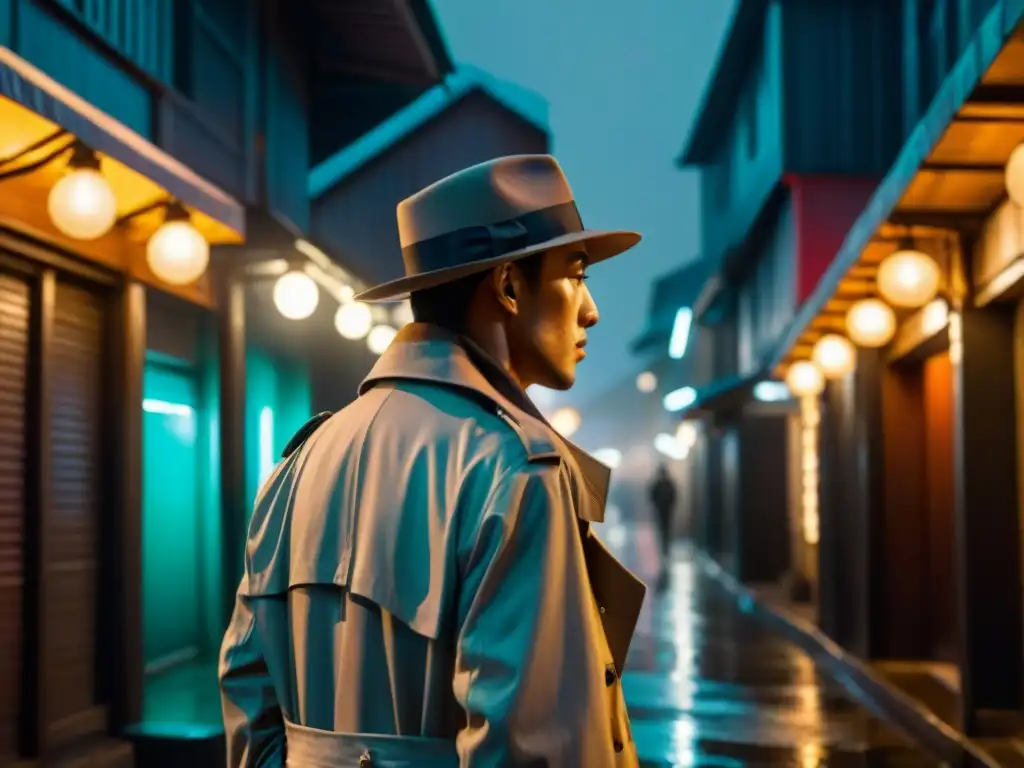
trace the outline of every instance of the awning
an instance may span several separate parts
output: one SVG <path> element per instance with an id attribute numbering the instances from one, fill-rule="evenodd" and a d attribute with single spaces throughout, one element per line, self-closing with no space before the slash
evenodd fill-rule
<path id="1" fill-rule="evenodd" d="M 193 214 L 193 221 L 211 243 L 241 242 L 245 227 L 245 209 L 230 196 L 160 149 L 109 115 L 101 111 L 8 49 L 0 46 L 0 156 L 9 157 L 51 133 L 59 126 L 104 156 L 104 169 L 118 198 L 119 213 L 123 214 L 171 195 L 187 206 Z"/>
<path id="2" fill-rule="evenodd" d="M 643 354 L 661 345 L 666 352 L 674 328 L 676 315 L 679 309 L 685 307 L 693 308 L 708 274 L 710 265 L 698 256 L 676 270 L 658 277 L 653 281 L 650 294 L 649 307 L 645 329 L 629 343 L 632 354 Z"/>
<path id="3" fill-rule="evenodd" d="M 1003 195 L 1003 168 L 1012 148 L 1024 138 L 1024 100 L 1020 86 L 1024 75 L 1024 43 L 1016 31 L 1024 13 L 1020 3 L 1000 3 L 987 15 L 905 144 L 896 161 L 849 232 L 836 257 L 765 361 L 766 371 L 777 368 L 807 336 L 817 318 L 826 326 L 836 321 L 848 302 L 835 299 L 845 281 L 855 286 L 872 278 L 878 261 L 895 248 L 895 236 L 887 243 L 875 239 L 886 227 L 919 225 L 950 226 L 949 221 L 981 219 Z M 1012 86 L 1019 115 L 1006 115 L 1009 97 L 1004 90 Z M 977 156 L 986 152 L 992 156 L 980 163 Z M 818 318 L 827 313 L 838 316 Z"/>
<path id="4" fill-rule="evenodd" d="M 684 419 L 698 418 L 739 411 L 749 400 L 755 386 L 766 378 L 766 373 L 759 371 L 745 376 L 732 376 L 718 379 L 699 389 L 695 401 L 689 406 L 680 411 L 680 416 Z"/>

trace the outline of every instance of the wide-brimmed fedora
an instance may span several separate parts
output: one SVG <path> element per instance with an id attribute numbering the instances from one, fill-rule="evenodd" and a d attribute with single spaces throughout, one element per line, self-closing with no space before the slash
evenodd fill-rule
<path id="1" fill-rule="evenodd" d="M 398 230 L 406 276 L 369 288 L 355 298 L 365 302 L 398 301 L 411 293 L 434 287 L 543 251 L 571 244 L 583 244 L 591 265 L 626 251 L 641 240 L 640 234 L 630 231 L 599 231 L 584 228 L 566 177 L 555 159 L 548 155 L 519 155 L 499 158 L 464 169 L 433 184 L 401 202 L 397 208 Z"/>

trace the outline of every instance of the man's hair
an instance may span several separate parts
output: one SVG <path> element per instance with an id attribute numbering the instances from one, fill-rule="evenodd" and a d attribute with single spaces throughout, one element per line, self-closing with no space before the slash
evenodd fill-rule
<path id="1" fill-rule="evenodd" d="M 488 269 L 436 287 L 414 292 L 410 296 L 410 304 L 414 320 L 440 326 L 456 334 L 464 334 L 467 330 L 469 308 L 478 289 L 492 273 Z M 527 283 L 531 288 L 535 288 L 540 280 L 544 252 L 540 252 L 514 262 L 522 272 Z"/>

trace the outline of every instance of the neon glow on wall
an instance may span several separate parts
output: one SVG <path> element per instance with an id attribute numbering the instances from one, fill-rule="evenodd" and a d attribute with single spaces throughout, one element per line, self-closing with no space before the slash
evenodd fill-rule
<path id="1" fill-rule="evenodd" d="M 684 307 L 679 309 L 675 316 L 672 333 L 669 344 L 669 356 L 673 359 L 681 359 L 685 354 L 687 348 L 692 322 L 692 310 Z"/>

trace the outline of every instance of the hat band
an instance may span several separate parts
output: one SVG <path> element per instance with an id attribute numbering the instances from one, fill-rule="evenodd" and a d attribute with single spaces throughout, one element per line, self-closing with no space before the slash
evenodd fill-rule
<path id="1" fill-rule="evenodd" d="M 491 224 L 466 227 L 406 246 L 401 250 L 407 277 L 494 258 L 542 243 L 564 235 L 581 232 L 584 226 L 574 201 L 533 211 L 511 219 Z"/>

